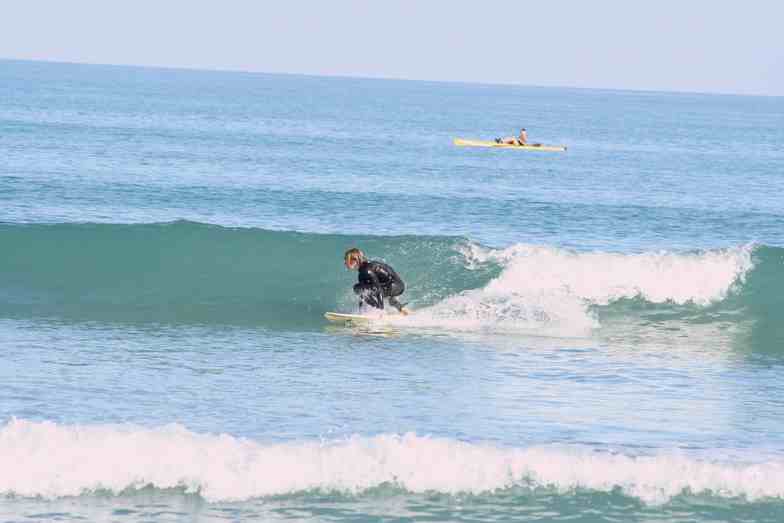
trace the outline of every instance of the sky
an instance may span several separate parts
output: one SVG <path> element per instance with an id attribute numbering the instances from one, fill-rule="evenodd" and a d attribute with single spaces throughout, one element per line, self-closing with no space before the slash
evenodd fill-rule
<path id="1" fill-rule="evenodd" d="M 748 0 L 742 3 L 723 0 L 660 0 L 644 2 L 633 0 L 492 1 L 394 0 L 267 1 L 143 0 L 124 2 L 89 0 L 11 0 L 3 3 L 0 18 L 0 58 L 268 72 L 550 86 L 769 95 L 784 96 L 784 0 Z"/>

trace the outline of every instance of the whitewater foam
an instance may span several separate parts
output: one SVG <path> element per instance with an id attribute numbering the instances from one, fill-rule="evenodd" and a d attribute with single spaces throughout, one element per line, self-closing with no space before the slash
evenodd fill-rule
<path id="1" fill-rule="evenodd" d="M 471 244 L 462 250 L 469 266 L 494 261 L 504 266 L 503 273 L 486 287 L 490 292 L 507 292 L 525 289 L 536 289 L 544 292 L 556 290 L 579 297 L 593 304 L 605 305 L 618 299 L 639 297 L 649 302 L 706 305 L 724 298 L 735 282 L 741 283 L 753 265 L 751 257 L 754 247 L 749 245 L 726 249 L 684 253 L 662 251 L 633 254 L 598 252 L 578 252 L 546 246 L 537 246 L 518 244 L 505 249 L 495 250 Z"/>
<path id="2" fill-rule="evenodd" d="M 352 438 L 329 442 L 303 442 L 267 445 L 248 439 L 230 436 L 192 433 L 178 424 L 151 429 L 128 425 L 73 426 L 13 419 L 0 429 L 0 493 L 51 498 L 82 495 L 97 491 L 121 492 L 151 485 L 159 489 L 182 488 L 213 502 L 232 501 L 315 490 L 361 494 L 365 490 L 390 483 L 411 492 L 484 493 L 515 486 L 546 486 L 565 492 L 578 488 L 605 491 L 619 489 L 648 503 L 662 503 L 683 492 L 702 493 L 729 497 L 744 496 L 750 500 L 784 496 L 784 461 L 775 459 L 754 463 L 724 463 L 678 455 L 631 456 L 585 448 L 556 447 L 504 448 L 412 434 Z"/>
<path id="3" fill-rule="evenodd" d="M 504 249 L 490 249 L 470 243 L 461 249 L 468 268 L 472 269 L 489 262 L 501 264 L 502 273 L 482 288 L 463 292 L 419 312 L 416 322 L 421 326 L 442 325 L 452 328 L 476 329 L 486 327 L 497 329 L 534 330 L 549 334 L 583 335 L 600 326 L 592 307 L 607 305 L 624 298 L 638 298 L 654 303 L 692 304 L 703 307 L 724 299 L 735 284 L 742 284 L 746 275 L 753 267 L 751 245 L 727 249 L 691 253 L 655 252 L 628 254 L 597 252 L 582 253 L 547 246 L 517 245 Z"/>

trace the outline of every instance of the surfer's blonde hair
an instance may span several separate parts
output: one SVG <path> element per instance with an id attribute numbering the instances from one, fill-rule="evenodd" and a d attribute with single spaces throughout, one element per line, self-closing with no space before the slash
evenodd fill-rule
<path id="1" fill-rule="evenodd" d="M 344 263 L 348 263 L 350 259 L 356 259 L 360 263 L 366 260 L 365 254 L 360 249 L 356 248 L 350 248 L 345 252 L 344 257 Z"/>

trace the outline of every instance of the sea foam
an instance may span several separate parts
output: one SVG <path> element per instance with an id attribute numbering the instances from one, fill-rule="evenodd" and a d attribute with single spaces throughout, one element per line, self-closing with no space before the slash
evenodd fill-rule
<path id="1" fill-rule="evenodd" d="M 549 334 L 584 335 L 601 325 L 590 307 L 607 305 L 624 298 L 638 298 L 651 303 L 705 306 L 723 300 L 736 284 L 742 284 L 746 275 L 753 267 L 751 245 L 727 249 L 689 253 L 657 252 L 626 254 L 599 252 L 578 252 L 546 246 L 517 245 L 504 249 L 490 249 L 469 243 L 462 251 L 469 269 L 488 262 L 502 265 L 502 272 L 482 288 L 463 291 L 419 312 L 410 322 L 423 326 L 444 326 L 460 329 L 526 330 Z"/>
<path id="2" fill-rule="evenodd" d="M 51 498 L 82 495 L 97 491 L 121 492 L 150 485 L 157 488 L 183 488 L 213 502 L 239 500 L 317 490 L 357 494 L 379 485 L 392 484 L 411 492 L 485 493 L 516 486 L 546 486 L 564 493 L 577 489 L 608 491 L 618 489 L 647 503 L 663 503 L 683 492 L 728 497 L 743 496 L 750 500 L 784 496 L 784 461 L 776 457 L 763 462 L 723 462 L 674 453 L 645 456 L 633 456 L 587 448 L 557 446 L 510 448 L 411 434 L 368 437 L 357 436 L 334 441 L 311 441 L 269 444 L 232 436 L 194 433 L 177 424 L 150 429 L 129 425 L 67 425 L 13 419 L 0 428 L 0 494 Z"/>

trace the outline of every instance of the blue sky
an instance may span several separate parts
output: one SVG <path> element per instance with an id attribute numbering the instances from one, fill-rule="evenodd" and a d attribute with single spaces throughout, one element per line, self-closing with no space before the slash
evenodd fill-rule
<path id="1" fill-rule="evenodd" d="M 170 0 L 122 2 L 87 0 L 58 1 L 27 0 L 4 3 L 0 20 L 0 58 L 314 74 L 537 85 L 778 95 L 784 97 L 784 1 L 765 0 L 741 2 L 694 0 L 642 2 L 615 0 L 529 2 L 525 1 L 400 0 L 396 1 L 350 0 L 269 2 L 232 0 L 220 2 Z"/>

